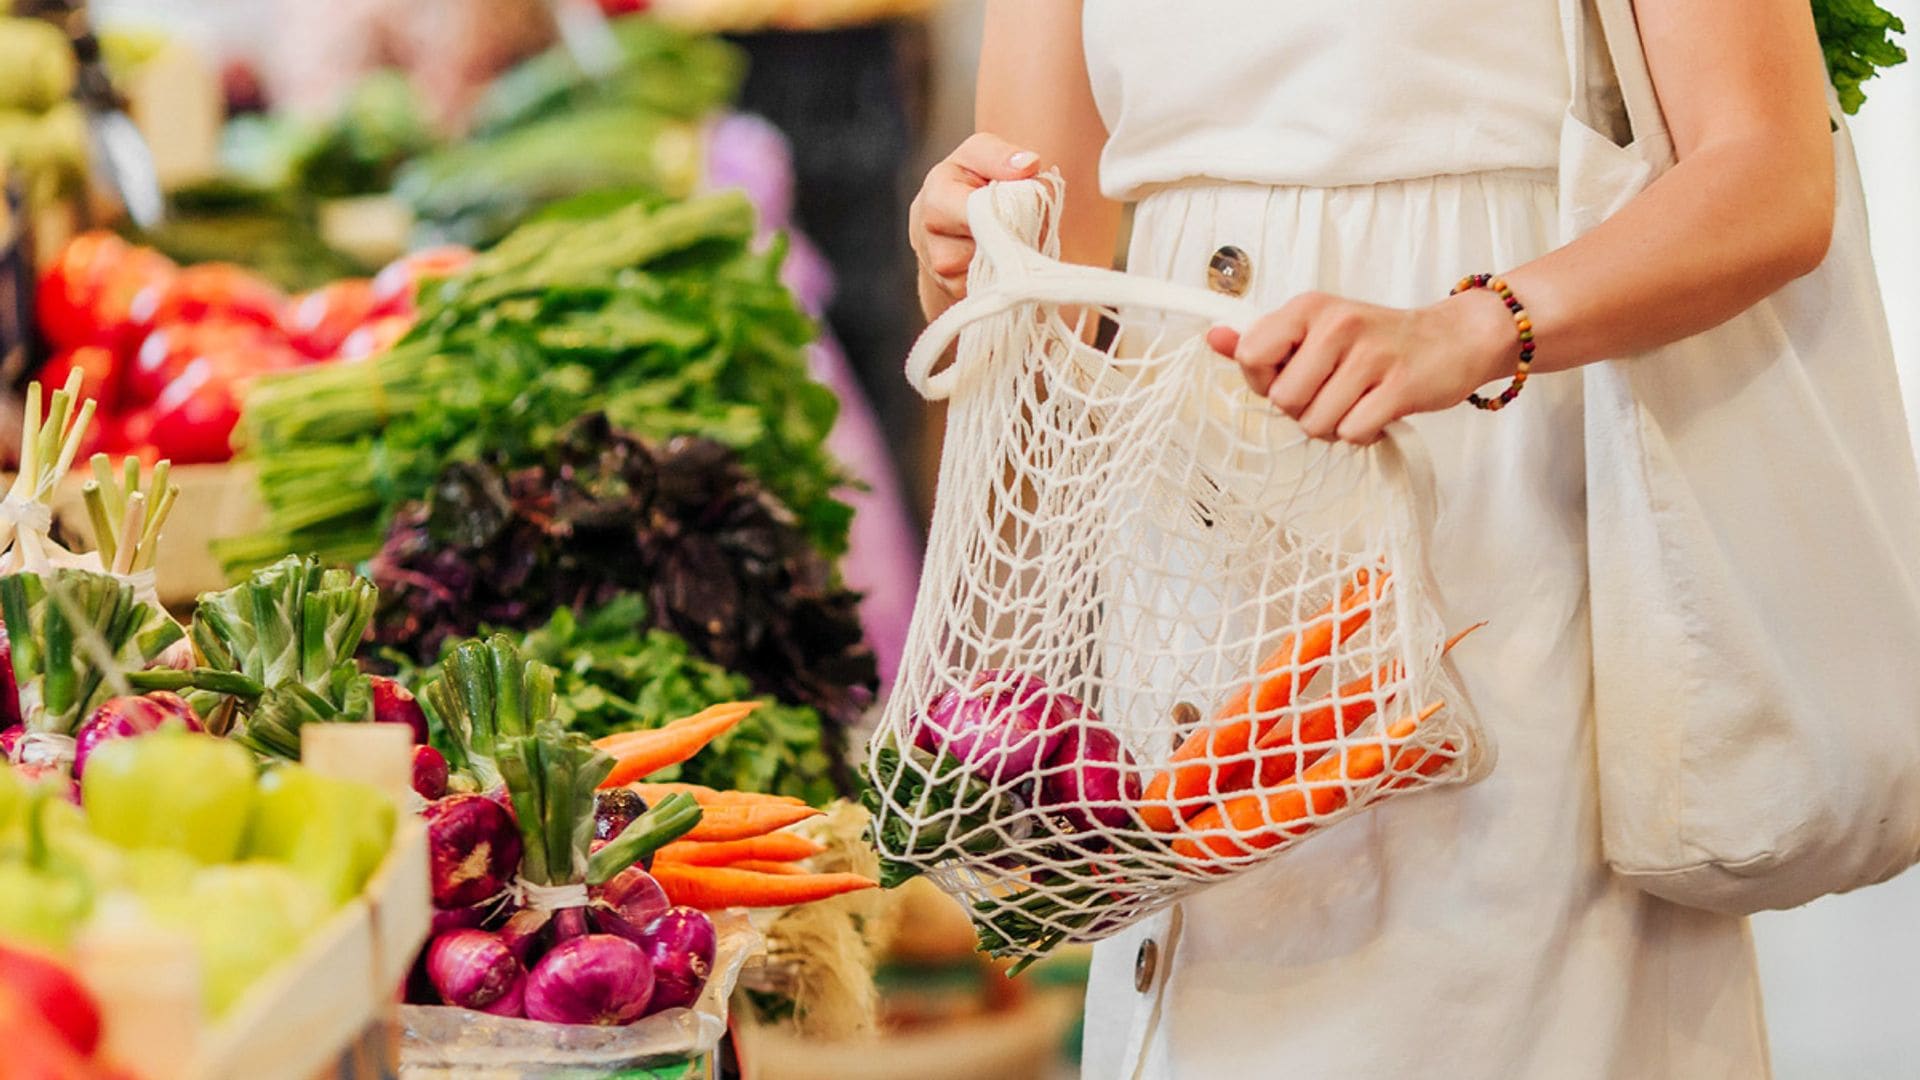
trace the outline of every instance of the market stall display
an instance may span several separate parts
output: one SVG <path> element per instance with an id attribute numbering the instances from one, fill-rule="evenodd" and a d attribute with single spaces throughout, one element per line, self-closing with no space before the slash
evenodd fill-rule
<path id="1" fill-rule="evenodd" d="M 0 770 L 0 886 L 13 898 L 0 907 L 0 939 L 62 956 L 102 1002 L 106 1054 L 143 1077 L 247 1076 L 265 1060 L 308 1071 L 343 1051 L 384 1008 L 380 985 L 396 985 L 424 930 L 424 829 L 398 826 L 395 787 L 378 783 L 383 746 L 398 762 L 403 742 L 346 742 L 318 755 L 298 736 L 280 745 L 279 762 L 260 773 L 244 729 L 231 739 L 232 718 L 173 692 L 196 683 L 197 645 L 153 597 L 152 570 L 175 489 L 163 460 L 146 475 L 131 457 L 119 469 L 97 454 L 83 491 L 104 541 L 96 551 L 72 552 L 51 535 L 50 500 L 86 437 L 96 404 L 79 396 L 81 372 L 47 396 L 32 382 L 0 555 L 1 664 L 5 675 L 0 741 L 10 767 Z M 225 693 L 255 692 L 260 683 L 243 675 L 213 671 L 200 680 Z M 286 1004 L 314 976 L 343 981 L 297 1007 Z M 306 1024 L 306 1047 L 289 1055 L 279 1022 Z M 164 1038 L 135 1037 L 156 1014 L 170 1027 Z"/>

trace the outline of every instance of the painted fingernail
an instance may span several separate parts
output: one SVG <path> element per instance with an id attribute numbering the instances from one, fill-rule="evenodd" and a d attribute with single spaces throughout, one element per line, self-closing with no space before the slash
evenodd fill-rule
<path id="1" fill-rule="evenodd" d="M 1024 169 L 1037 161 L 1038 154 L 1030 151 L 1019 151 L 1010 156 L 1008 164 L 1012 169 Z"/>

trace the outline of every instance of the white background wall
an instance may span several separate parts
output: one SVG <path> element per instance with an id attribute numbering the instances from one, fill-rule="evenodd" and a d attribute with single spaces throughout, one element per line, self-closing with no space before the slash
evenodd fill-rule
<path id="1" fill-rule="evenodd" d="M 1766 990 L 1768 1014 L 1778 1080 L 1888 1080 L 1920 1077 L 1920 913 L 1920 870 L 1856 894 L 1827 898 L 1799 910 L 1756 917 L 1754 929 Z M 1875 252 L 1910 417 L 1920 417 L 1920 5 L 1911 0 L 1881 1 L 1908 22 L 1907 45 L 1917 60 L 1868 84 L 1869 100 L 1852 125 L 1867 190 Z"/>

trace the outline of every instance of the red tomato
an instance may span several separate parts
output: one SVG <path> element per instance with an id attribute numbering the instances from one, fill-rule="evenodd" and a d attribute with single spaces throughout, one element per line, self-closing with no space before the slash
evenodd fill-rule
<path id="1" fill-rule="evenodd" d="M 16 992 L 58 1031 L 72 1048 L 84 1056 L 93 1054 L 99 1043 L 101 1022 L 97 1006 L 89 993 L 76 977 L 53 958 L 14 946 L 0 945 L 0 983 Z"/>
<path id="2" fill-rule="evenodd" d="M 334 356 L 347 336 L 373 314 L 375 303 L 372 283 L 367 279 L 352 278 L 334 282 L 295 298 L 287 322 L 287 330 L 295 347 L 311 358 L 322 359 Z"/>
<path id="3" fill-rule="evenodd" d="M 364 324 L 349 334 L 339 349 L 338 358 L 342 360 L 361 360 L 384 352 L 408 332 L 412 328 L 414 320 L 412 315 L 387 315 Z"/>
<path id="4" fill-rule="evenodd" d="M 80 392 L 83 397 L 95 400 L 101 410 L 111 410 L 115 407 L 115 395 L 117 379 L 117 359 L 113 351 L 100 346 L 84 345 L 62 351 L 51 358 L 36 376 L 46 390 L 63 387 L 74 369 L 82 373 Z"/>
<path id="5" fill-rule="evenodd" d="M 274 333 L 255 323 L 221 318 L 159 326 L 145 337 L 123 377 L 123 401 L 127 404 L 142 404 L 152 401 L 195 360 L 210 359 L 230 377 L 292 367 L 300 363 L 300 356 Z"/>
<path id="6" fill-rule="evenodd" d="M 281 291 L 250 272 L 228 263 L 203 263 L 184 268 L 170 281 L 141 293 L 133 305 L 133 315 L 144 324 L 153 326 L 181 322 L 193 322 L 217 316 L 249 322 L 280 333 L 288 300 Z"/>
<path id="7" fill-rule="evenodd" d="M 91 311 L 93 330 L 90 341 L 129 356 L 138 346 L 147 326 L 134 313 L 143 297 L 167 287 L 180 270 L 170 259 L 148 248 L 133 248 L 107 275 L 96 296 Z"/>
<path id="8" fill-rule="evenodd" d="M 458 273 L 471 264 L 476 256 L 471 249 L 450 245 L 413 252 L 389 264 L 374 277 L 372 284 L 376 315 L 411 314 L 415 309 L 414 298 L 418 284 L 425 280 L 449 277 Z"/>
<path id="9" fill-rule="evenodd" d="M 36 289 L 36 317 L 42 333 L 55 348 L 66 348 L 90 342 L 94 330 L 91 310 L 106 275 L 131 249 L 126 243 L 110 233 L 95 231 L 75 236 L 55 257 L 42 274 Z"/>
<path id="10" fill-rule="evenodd" d="M 145 441 L 159 457 L 170 459 L 175 465 L 225 462 L 232 457 L 231 438 L 240 416 L 239 400 L 233 384 L 210 358 L 194 359 L 154 401 L 148 413 L 148 427 Z M 134 429 L 130 420 L 129 435 Z"/>

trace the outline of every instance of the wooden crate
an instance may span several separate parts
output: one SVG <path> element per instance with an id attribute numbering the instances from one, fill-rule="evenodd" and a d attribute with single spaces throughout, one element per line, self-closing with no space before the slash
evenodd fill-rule
<path id="1" fill-rule="evenodd" d="M 430 916 L 425 823 L 402 809 L 397 819 L 394 844 L 360 896 L 343 905 L 285 965 L 258 983 L 217 1023 L 202 1017 L 191 946 L 182 938 L 144 926 L 92 928 L 75 944 L 75 968 L 99 997 L 104 1021 L 104 1052 L 146 1080 L 260 1080 L 397 1075 L 398 1063 L 392 1021 L 401 984 L 428 932 Z M 332 742 L 386 757 L 399 754 L 407 745 L 406 730 L 388 725 L 313 725 L 307 730 Z M 351 765 L 352 753 L 316 754 L 309 738 L 304 758 L 320 771 L 377 780 Z"/>
<path id="2" fill-rule="evenodd" d="M 174 466 L 170 474 L 181 490 L 162 537 L 156 584 L 160 600 L 172 608 L 188 605 L 201 593 L 225 588 L 229 583 L 209 549 L 212 541 L 246 535 L 266 525 L 265 511 L 258 498 L 252 467 L 235 464 Z M 64 478 L 54 498 L 53 512 L 67 536 L 80 538 L 89 549 L 95 541 L 80 491 L 90 476 L 84 468 L 78 468 Z"/>

